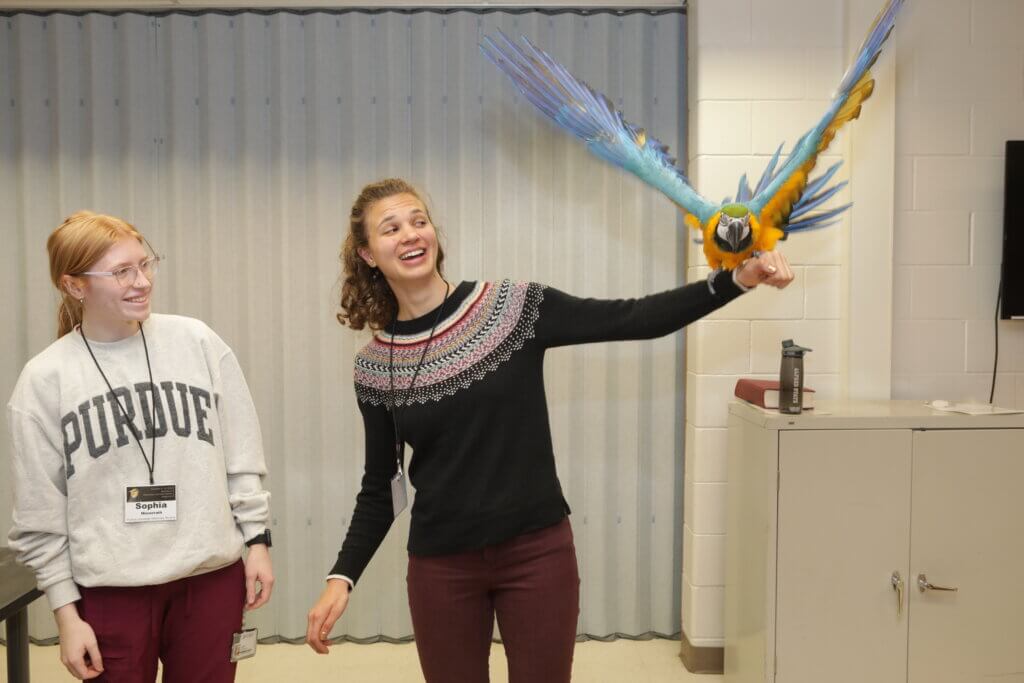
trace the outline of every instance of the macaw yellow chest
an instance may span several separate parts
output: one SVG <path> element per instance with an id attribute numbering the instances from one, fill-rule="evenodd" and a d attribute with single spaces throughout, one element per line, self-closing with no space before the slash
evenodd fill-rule
<path id="1" fill-rule="evenodd" d="M 713 236 L 711 240 L 705 239 L 703 246 L 704 253 L 709 266 L 713 269 L 719 269 L 732 270 L 739 266 L 748 258 L 754 250 L 752 246 L 740 252 L 731 252 L 720 249 L 713 241 Z"/>
<path id="2" fill-rule="evenodd" d="M 716 213 L 703 227 L 703 249 L 708 265 L 713 269 L 733 270 L 739 266 L 755 252 L 769 251 L 773 249 L 777 241 L 784 235 L 783 231 L 771 225 L 761 223 L 755 215 L 750 216 L 751 241 L 746 247 L 739 251 L 732 251 L 722 248 L 715 239 L 720 214 Z"/>

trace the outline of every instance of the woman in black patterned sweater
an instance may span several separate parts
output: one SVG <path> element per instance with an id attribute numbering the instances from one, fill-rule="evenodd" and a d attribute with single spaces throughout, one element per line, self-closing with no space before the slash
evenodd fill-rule
<path id="1" fill-rule="evenodd" d="M 425 203 L 410 184 L 391 178 L 365 187 L 352 208 L 349 234 L 341 252 L 345 272 L 339 321 L 357 330 L 369 325 L 376 335 L 356 356 L 355 387 L 365 426 L 366 454 L 365 471 L 349 530 L 320 599 L 309 613 L 307 641 L 317 652 L 326 653 L 330 631 L 347 606 L 349 594 L 404 504 L 404 443 L 414 450 L 407 475 L 417 488 L 409 538 L 409 602 L 420 661 L 427 683 L 475 683 L 488 680 L 488 659 L 493 620 L 496 614 L 508 658 L 511 683 L 569 680 L 578 614 L 578 574 L 567 505 L 556 474 L 543 381 L 543 361 L 546 349 L 570 344 L 659 337 L 705 316 L 759 283 L 785 288 L 793 276 L 783 255 L 771 251 L 733 271 L 662 293 L 631 300 L 580 299 L 537 283 L 445 281 L 442 268 L 444 255 Z"/>

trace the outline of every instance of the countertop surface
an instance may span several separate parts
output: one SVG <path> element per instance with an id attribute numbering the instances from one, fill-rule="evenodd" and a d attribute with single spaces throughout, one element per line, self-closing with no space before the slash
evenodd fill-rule
<path id="1" fill-rule="evenodd" d="M 774 409 L 764 409 L 736 399 L 730 402 L 729 413 L 768 429 L 866 429 L 870 428 L 909 429 L 1024 429 L 1024 413 L 997 415 L 968 415 L 937 410 L 928 406 L 924 400 L 816 400 L 814 408 L 797 415 L 785 415 Z M 1022 439 L 1022 453 L 1024 453 L 1024 439 Z"/>

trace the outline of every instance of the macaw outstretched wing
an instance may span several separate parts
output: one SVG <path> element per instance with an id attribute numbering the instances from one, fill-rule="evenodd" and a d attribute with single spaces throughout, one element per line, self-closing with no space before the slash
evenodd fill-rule
<path id="1" fill-rule="evenodd" d="M 779 157 L 777 152 L 748 205 L 752 213 L 759 215 L 762 224 L 772 225 L 789 232 L 820 227 L 846 209 L 849 205 L 820 214 L 808 216 L 807 212 L 821 204 L 839 190 L 834 187 L 819 193 L 837 167 L 830 168 L 822 177 L 809 182 L 809 175 L 816 164 L 818 155 L 827 149 L 837 132 L 845 123 L 858 117 L 863 103 L 871 96 L 874 83 L 870 71 L 893 28 L 896 15 L 905 0 L 889 0 L 876 18 L 856 58 L 847 71 L 827 112 L 817 125 L 802 136 L 778 172 L 773 171 Z M 802 216 L 802 220 L 789 222 Z"/>
<path id="2" fill-rule="evenodd" d="M 704 224 L 719 208 L 697 193 L 669 155 L 667 146 L 625 120 L 607 98 L 570 74 L 567 69 L 523 37 L 523 46 L 517 45 L 500 32 L 497 39 L 486 36 L 480 47 L 486 57 L 507 75 L 527 99 L 562 128 L 582 139 L 592 153 L 634 174 L 663 193 Z"/>
<path id="3" fill-rule="evenodd" d="M 784 232 L 787 237 L 789 233 L 824 228 L 835 224 L 835 219 L 853 204 L 849 203 L 823 212 L 809 213 L 826 202 L 846 186 L 849 182 L 843 181 L 829 187 L 825 187 L 842 164 L 840 160 L 820 175 L 808 181 L 787 216 L 783 216 L 784 222 L 774 225 Z M 782 148 L 781 144 L 766 167 L 755 189 L 751 190 L 746 181 L 746 175 L 741 179 L 736 201 L 740 203 L 748 202 L 778 178 L 781 172 L 776 170 Z"/>

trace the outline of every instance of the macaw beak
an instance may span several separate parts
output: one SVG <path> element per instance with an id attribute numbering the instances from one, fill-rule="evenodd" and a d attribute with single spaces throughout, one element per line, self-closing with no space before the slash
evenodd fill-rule
<path id="1" fill-rule="evenodd" d="M 743 225 L 739 222 L 733 222 L 728 226 L 726 240 L 730 246 L 733 252 L 738 252 L 740 248 L 740 243 L 743 236 Z"/>

